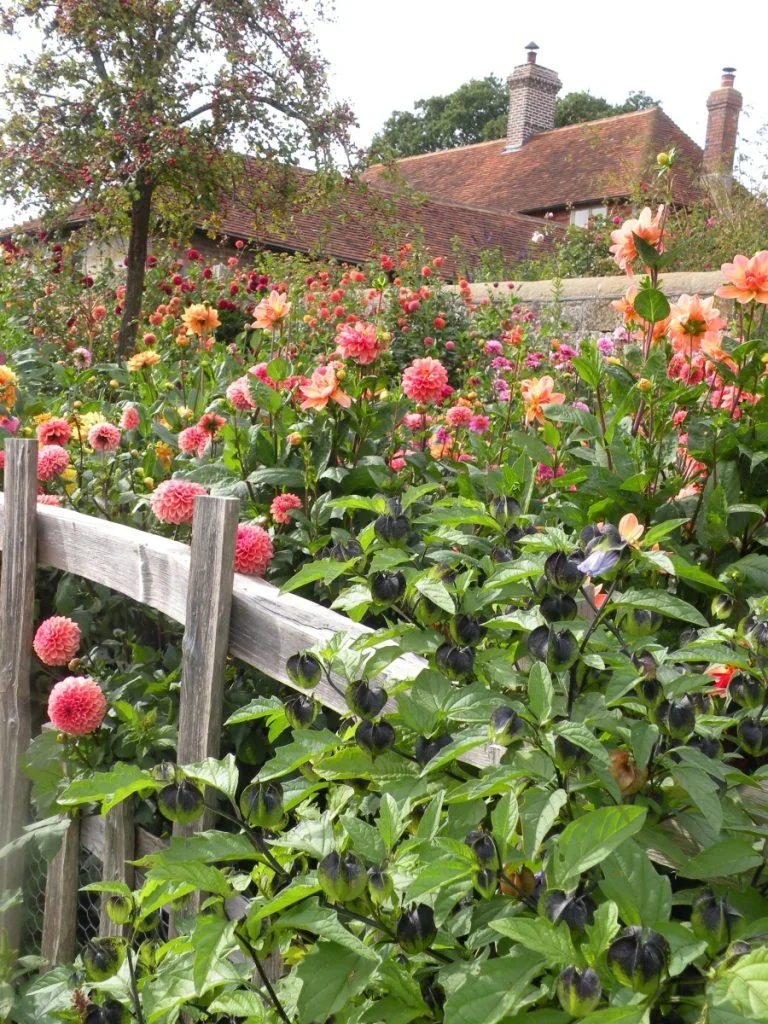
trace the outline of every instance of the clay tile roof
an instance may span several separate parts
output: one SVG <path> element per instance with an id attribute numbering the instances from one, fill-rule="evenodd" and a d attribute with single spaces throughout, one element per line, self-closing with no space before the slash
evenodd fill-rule
<path id="1" fill-rule="evenodd" d="M 430 198 L 424 202 L 404 197 L 377 183 L 364 188 L 350 184 L 330 201 L 329 206 L 312 212 L 294 210 L 287 224 L 279 229 L 254 221 L 254 204 L 249 202 L 247 181 L 239 181 L 235 198 L 229 198 L 222 206 L 216 228 L 218 234 L 257 241 L 265 246 L 299 252 L 325 254 L 344 261 L 359 263 L 407 242 L 423 243 L 432 255 L 444 256 L 443 274 L 452 279 L 465 272 L 471 276 L 481 250 L 499 249 L 507 264 L 516 263 L 535 251 L 547 248 L 562 229 L 539 219 L 518 214 L 505 214 L 456 202 Z M 531 236 L 538 232 L 547 236 L 535 244 Z"/>
<path id="2" fill-rule="evenodd" d="M 686 206 L 701 197 L 697 181 L 703 151 L 658 106 L 653 108 L 561 128 L 535 135 L 520 150 L 504 153 L 504 139 L 397 160 L 398 174 L 414 188 L 437 199 L 447 199 L 502 212 L 539 213 L 571 205 L 628 197 L 649 174 L 657 153 L 674 145 L 679 155 L 678 168 L 673 180 L 673 199 Z M 367 180 L 386 180 L 386 171 L 380 165 L 366 171 Z"/>

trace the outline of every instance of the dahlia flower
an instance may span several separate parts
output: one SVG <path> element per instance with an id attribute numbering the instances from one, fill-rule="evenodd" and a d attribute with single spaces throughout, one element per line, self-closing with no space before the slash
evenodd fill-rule
<path id="1" fill-rule="evenodd" d="M 235 557 L 235 571 L 246 574 L 262 576 L 271 562 L 274 552 L 273 545 L 268 533 L 261 527 L 255 524 L 240 524 L 237 529 Z"/>
<path id="2" fill-rule="evenodd" d="M 402 376 L 402 388 L 408 398 L 419 403 L 430 403 L 442 400 L 448 380 L 446 369 L 439 360 L 429 357 L 414 359 L 410 366 L 405 369 Z"/>
<path id="3" fill-rule="evenodd" d="M 380 347 L 375 326 L 359 321 L 352 324 L 345 324 L 338 330 L 336 338 L 337 347 L 336 354 L 344 358 L 351 358 L 360 365 L 367 365 L 373 362 L 380 352 Z"/>
<path id="4" fill-rule="evenodd" d="M 38 478 L 42 481 L 47 481 L 60 474 L 69 466 L 69 454 L 64 448 L 58 445 L 45 445 L 38 450 Z"/>
<path id="5" fill-rule="evenodd" d="M 139 426 L 140 420 L 139 413 L 135 406 L 130 405 L 125 407 L 122 413 L 120 421 L 120 425 L 123 430 L 128 431 L 135 429 Z"/>
<path id="6" fill-rule="evenodd" d="M 52 616 L 43 621 L 37 630 L 33 639 L 33 648 L 41 662 L 47 665 L 66 665 L 74 658 L 79 647 L 81 636 L 79 626 L 71 619 L 64 616 Z"/>
<path id="7" fill-rule="evenodd" d="M 208 494 L 205 487 L 195 482 L 179 479 L 171 479 L 162 482 L 150 496 L 150 506 L 152 511 L 157 518 L 164 522 L 177 525 L 192 523 L 194 500 L 196 496 Z"/>
<path id="8" fill-rule="evenodd" d="M 68 421 L 60 417 L 53 417 L 37 424 L 36 429 L 36 434 L 38 442 L 42 445 L 65 445 L 71 438 L 72 428 Z"/>
<path id="9" fill-rule="evenodd" d="M 104 452 L 114 451 L 118 448 L 121 438 L 121 432 L 114 424 L 105 423 L 93 425 L 88 432 L 88 442 L 94 450 Z"/>
<path id="10" fill-rule="evenodd" d="M 293 509 L 298 509 L 303 507 L 303 502 L 297 495 L 290 493 L 278 494 L 273 500 L 270 507 L 270 513 L 274 521 L 281 524 L 289 524 L 292 520 L 288 513 Z"/>
<path id="11" fill-rule="evenodd" d="M 98 685 L 91 677 L 68 677 L 55 685 L 49 697 L 48 706 L 48 717 L 53 726 L 61 732 L 77 736 L 86 735 L 96 730 L 103 720 L 106 710 L 106 698 Z"/>

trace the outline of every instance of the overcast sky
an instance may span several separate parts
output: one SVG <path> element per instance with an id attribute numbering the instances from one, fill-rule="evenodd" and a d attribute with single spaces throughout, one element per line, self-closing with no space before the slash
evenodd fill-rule
<path id="1" fill-rule="evenodd" d="M 517 0 L 388 0 L 380 4 L 365 0 L 336 0 L 336 23 L 319 26 L 317 33 L 324 55 L 331 64 L 331 80 L 336 96 L 349 100 L 361 123 L 357 141 L 365 145 L 394 109 L 409 110 L 416 99 L 447 93 L 470 79 L 493 74 L 503 78 L 525 59 L 524 46 L 532 41 L 539 45 L 538 63 L 557 71 L 563 84 L 562 92 L 588 90 L 613 102 L 623 101 L 630 91 L 644 91 L 662 101 L 665 111 L 701 146 L 705 141 L 707 96 L 719 83 L 723 66 L 737 67 L 736 84 L 744 96 L 743 133 L 754 137 L 759 126 L 768 124 L 768 91 L 765 80 L 768 9 L 763 0 L 742 0 L 728 17 L 729 6 L 706 0 L 667 0 L 662 4 L 624 4 L 611 0 Z"/>

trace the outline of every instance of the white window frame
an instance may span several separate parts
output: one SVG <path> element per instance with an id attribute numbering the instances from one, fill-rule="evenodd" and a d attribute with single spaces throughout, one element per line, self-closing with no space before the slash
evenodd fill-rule
<path id="1" fill-rule="evenodd" d="M 574 208 L 570 210 L 570 225 L 584 228 L 588 227 L 589 221 L 592 217 L 603 216 L 607 213 L 607 207 L 604 205 L 597 206 Z"/>

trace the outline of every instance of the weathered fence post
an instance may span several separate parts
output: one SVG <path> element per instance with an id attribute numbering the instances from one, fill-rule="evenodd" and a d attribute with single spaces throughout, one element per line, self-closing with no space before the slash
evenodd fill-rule
<path id="1" fill-rule="evenodd" d="M 134 869 L 131 863 L 135 855 L 135 838 L 133 801 L 129 798 L 109 810 L 104 819 L 104 843 L 102 857 L 102 880 L 106 882 L 121 881 L 133 889 L 134 879 Z M 114 923 L 106 913 L 106 902 L 109 897 L 109 893 L 103 893 L 100 906 L 100 920 L 99 933 L 103 936 L 124 936 L 127 932 L 127 926 Z"/>
<path id="2" fill-rule="evenodd" d="M 71 963 L 75 954 L 79 883 L 80 839 L 80 818 L 76 815 L 71 821 L 60 848 L 48 866 L 45 891 L 45 903 L 41 947 L 41 955 L 52 964 Z"/>
<path id="3" fill-rule="evenodd" d="M 8 439 L 5 444 L 3 553 L 0 586 L 0 777 L 2 781 L 3 805 L 0 817 L 0 848 L 19 836 L 28 822 L 29 808 L 29 785 L 21 770 L 21 760 L 30 743 L 29 681 L 33 627 L 36 556 L 37 441 L 33 439 Z M 23 884 L 24 864 L 23 850 L 0 859 L 0 890 L 16 890 Z M 5 913 L 2 925 L 10 948 L 19 949 L 21 926 L 21 907 L 15 907 Z"/>
<path id="4" fill-rule="evenodd" d="M 229 633 L 239 501 L 235 498 L 200 496 L 195 501 L 185 628 L 182 649 L 182 673 L 177 751 L 177 762 L 182 765 L 196 762 L 208 756 L 216 757 L 219 753 L 223 711 L 223 689 Z M 191 826 L 174 826 L 174 835 L 188 835 L 212 825 L 213 817 L 209 812 Z"/>

